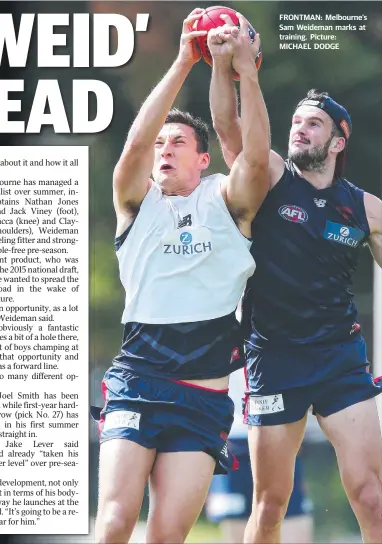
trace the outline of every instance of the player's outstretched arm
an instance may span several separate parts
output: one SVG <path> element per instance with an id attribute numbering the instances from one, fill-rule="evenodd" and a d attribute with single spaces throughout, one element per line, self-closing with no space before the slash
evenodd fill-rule
<path id="1" fill-rule="evenodd" d="M 365 193 L 364 198 L 366 214 L 368 219 L 371 233 L 369 241 L 370 249 L 374 258 L 378 265 L 382 268 L 382 200 L 369 193 Z"/>
<path id="2" fill-rule="evenodd" d="M 268 175 L 270 147 L 269 122 L 268 115 L 258 80 L 258 73 L 248 32 L 248 22 L 239 14 L 240 30 L 233 28 L 231 33 L 222 38 L 232 46 L 233 52 L 232 64 L 234 69 L 240 74 L 240 91 L 242 106 L 242 140 L 243 148 L 233 164 L 223 191 L 228 207 L 237 220 L 239 228 L 245 235 L 250 236 L 250 225 L 269 189 L 269 179 Z M 255 35 L 255 47 L 259 47 L 259 36 Z"/>
<path id="3" fill-rule="evenodd" d="M 132 214 L 137 207 L 139 207 L 147 192 L 151 183 L 149 179 L 153 167 L 155 142 L 175 99 L 192 67 L 200 58 L 200 53 L 194 42 L 195 37 L 206 35 L 206 31 L 198 31 L 192 30 L 192 26 L 200 17 L 204 11 L 196 7 L 184 21 L 180 43 L 179 54 L 170 69 L 146 99 L 130 129 L 123 151 L 114 171 L 113 183 L 114 193 L 114 202 L 117 214 Z"/>
<path id="4" fill-rule="evenodd" d="M 223 14 L 219 16 L 222 20 L 222 26 L 210 30 L 208 36 L 208 45 L 213 59 L 209 98 L 210 102 L 211 113 L 214 129 L 218 135 L 221 146 L 224 159 L 229 169 L 242 149 L 242 139 L 241 124 L 238 109 L 238 100 L 235 86 L 232 76 L 232 47 L 226 42 L 220 43 L 223 41 L 219 37 L 219 33 L 231 32 L 230 28 L 235 26 L 229 16 Z"/>
<path id="5" fill-rule="evenodd" d="M 216 36 L 222 33 L 221 41 L 225 34 L 229 34 L 236 27 L 228 15 L 221 14 L 220 18 L 226 23 L 221 27 L 210 29 L 208 36 L 208 43 L 213 59 L 212 75 L 210 89 L 210 106 L 214 129 L 218 135 L 224 159 L 230 169 L 242 149 L 242 123 L 238 110 L 238 103 L 235 85 L 232 78 L 232 56 L 224 46 L 216 47 Z M 270 149 L 269 162 L 269 178 L 271 188 L 280 180 L 284 170 L 284 160 L 275 152 Z M 258 52 L 259 45 L 255 43 L 251 47 L 254 60 Z"/>

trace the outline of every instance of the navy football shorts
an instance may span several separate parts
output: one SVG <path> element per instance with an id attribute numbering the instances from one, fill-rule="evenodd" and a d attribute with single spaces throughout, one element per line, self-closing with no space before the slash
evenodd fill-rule
<path id="1" fill-rule="evenodd" d="M 233 420 L 234 405 L 228 394 L 228 390 L 217 391 L 196 386 L 188 385 L 183 382 L 139 376 L 121 368 L 111 367 L 105 374 L 102 384 L 102 390 L 105 401 L 99 420 L 100 443 L 117 438 L 127 439 L 137 443 L 146 448 L 155 449 L 160 452 L 203 451 L 217 460 L 215 474 L 225 474 L 228 469 L 237 469 L 237 461 L 228 450 L 227 439 Z"/>
<path id="2" fill-rule="evenodd" d="M 311 406 L 314 414 L 326 417 L 350 406 L 377 396 L 382 390 L 379 383 L 373 381 L 373 377 L 368 371 L 365 342 L 361 336 L 351 342 L 317 348 L 304 346 L 300 347 L 295 346 L 291 347 L 267 345 L 261 350 L 247 349 L 247 372 L 248 388 L 244 401 L 244 422 L 254 426 L 265 426 L 285 424 L 301 420 Z"/>
<path id="3" fill-rule="evenodd" d="M 252 507 L 252 503 L 253 487 L 249 453 L 247 439 L 233 439 L 228 441 L 230 449 L 239 462 L 239 466 L 238 470 L 230 472 L 227 477 L 218 475 L 214 477 L 210 487 L 205 509 L 207 518 L 214 523 L 219 523 L 224 520 L 229 519 L 248 519 L 251 513 Z M 307 494 L 304 486 L 302 461 L 300 457 L 297 457 L 294 478 L 294 487 L 287 510 L 286 517 L 291 517 L 309 514 L 312 510 L 312 504 Z"/>

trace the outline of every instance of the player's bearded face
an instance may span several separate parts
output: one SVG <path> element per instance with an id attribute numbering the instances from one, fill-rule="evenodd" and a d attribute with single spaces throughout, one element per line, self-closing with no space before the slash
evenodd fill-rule
<path id="1" fill-rule="evenodd" d="M 317 146 L 306 149 L 297 149 L 289 147 L 288 158 L 292 160 L 300 170 L 322 172 L 325 168 L 325 162 L 328 156 L 328 152 L 332 139 L 331 135 L 324 144 L 320 146 Z"/>
<path id="2" fill-rule="evenodd" d="M 309 171 L 321 172 L 325 170 L 329 149 L 334 135 L 333 128 L 333 124 L 327 113 L 313 106 L 302 105 L 296 110 L 292 118 L 292 124 L 290 132 L 288 156 L 296 165 L 299 169 Z"/>

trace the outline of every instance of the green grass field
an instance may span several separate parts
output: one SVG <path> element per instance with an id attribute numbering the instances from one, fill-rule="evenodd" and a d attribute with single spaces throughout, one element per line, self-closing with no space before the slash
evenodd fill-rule
<path id="1" fill-rule="evenodd" d="M 221 533 L 218 526 L 211 524 L 206 521 L 200 520 L 193 528 L 187 540 L 187 544 L 217 543 L 221 542 Z"/>

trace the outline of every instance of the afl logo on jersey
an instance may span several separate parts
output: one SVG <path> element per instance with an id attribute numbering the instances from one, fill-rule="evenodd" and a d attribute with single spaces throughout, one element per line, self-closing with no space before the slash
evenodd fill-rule
<path id="1" fill-rule="evenodd" d="M 285 205 L 280 207 L 278 211 L 281 217 L 286 220 L 296 223 L 303 223 L 307 221 L 308 217 L 307 212 L 303 209 L 297 206 L 293 205 Z"/>

